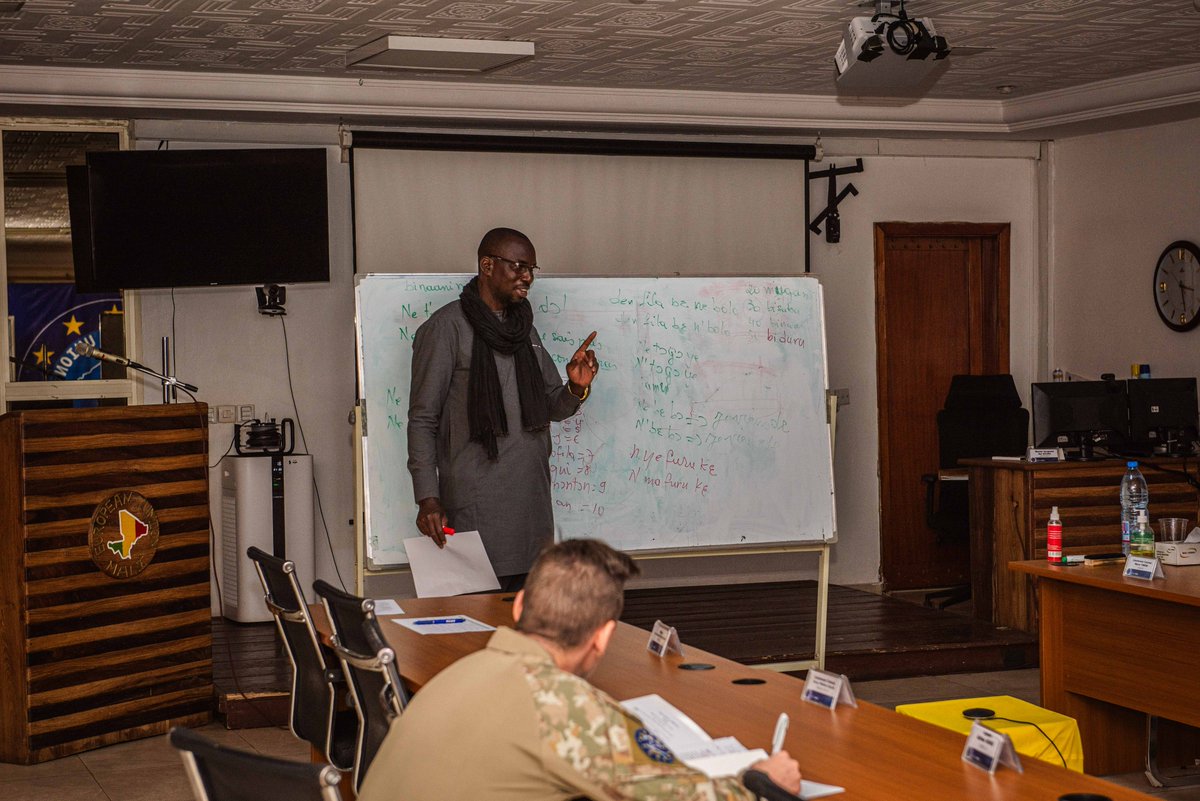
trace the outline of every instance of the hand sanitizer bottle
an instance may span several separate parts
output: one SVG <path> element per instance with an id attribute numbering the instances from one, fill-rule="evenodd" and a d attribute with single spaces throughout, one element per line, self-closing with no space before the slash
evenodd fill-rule
<path id="1" fill-rule="evenodd" d="M 1146 510 L 1139 510 L 1136 527 L 1131 533 L 1130 544 L 1130 554 L 1139 557 L 1155 557 L 1155 551 L 1154 535 L 1147 519 L 1147 514 Z"/>

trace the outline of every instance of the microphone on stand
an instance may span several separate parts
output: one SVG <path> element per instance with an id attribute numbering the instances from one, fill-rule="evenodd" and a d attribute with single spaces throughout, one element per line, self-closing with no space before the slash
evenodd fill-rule
<path id="1" fill-rule="evenodd" d="M 91 358 L 102 361 L 121 366 L 139 368 L 141 365 L 125 357 L 107 353 L 96 348 L 86 341 L 79 341 L 72 347 L 76 355 Z"/>
<path id="2" fill-rule="evenodd" d="M 179 380 L 172 376 L 164 376 L 127 357 L 111 354 L 98 349 L 86 341 L 79 341 L 72 347 L 76 355 L 86 357 L 137 370 L 160 379 L 167 386 L 177 386 L 189 392 L 199 392 L 198 388 L 194 385 Z"/>

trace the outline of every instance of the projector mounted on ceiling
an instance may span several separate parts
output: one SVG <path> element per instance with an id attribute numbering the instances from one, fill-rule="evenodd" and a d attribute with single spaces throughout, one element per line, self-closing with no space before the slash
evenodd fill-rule
<path id="1" fill-rule="evenodd" d="M 854 94 L 870 94 L 909 93 L 922 90 L 932 84 L 946 67 L 950 49 L 945 38 L 937 34 L 932 20 L 928 18 L 909 18 L 903 0 L 898 0 L 898 13 L 894 14 L 889 10 L 897 3 L 893 0 L 875 0 L 876 12 L 873 16 L 856 17 L 851 20 L 835 55 L 836 83 L 839 93 Z"/>

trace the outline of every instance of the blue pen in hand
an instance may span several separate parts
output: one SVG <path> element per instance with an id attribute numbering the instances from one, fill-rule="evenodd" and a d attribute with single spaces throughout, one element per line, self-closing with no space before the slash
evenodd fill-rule
<path id="1" fill-rule="evenodd" d="M 462 617 L 456 617 L 454 618 L 446 618 L 419 620 L 413 621 L 413 625 L 431 625 L 454 624 L 462 623 L 466 622 L 466 619 Z"/>

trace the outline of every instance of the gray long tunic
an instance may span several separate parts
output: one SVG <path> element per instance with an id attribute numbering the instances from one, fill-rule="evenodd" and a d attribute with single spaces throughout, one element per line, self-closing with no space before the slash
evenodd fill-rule
<path id="1" fill-rule="evenodd" d="M 540 549 L 554 538 L 549 461 L 551 445 L 549 429 L 532 432 L 523 431 L 513 357 L 495 353 L 509 433 L 497 438 L 498 458 L 491 462 L 481 444 L 469 440 L 467 396 L 474 332 L 456 300 L 436 311 L 415 333 L 408 427 L 408 468 L 412 476 L 415 500 L 438 496 L 452 526 L 459 530 L 478 530 L 497 576 L 526 573 Z M 552 421 L 563 420 L 577 412 L 581 402 L 569 392 L 535 327 L 530 336 L 543 375 Z"/>

